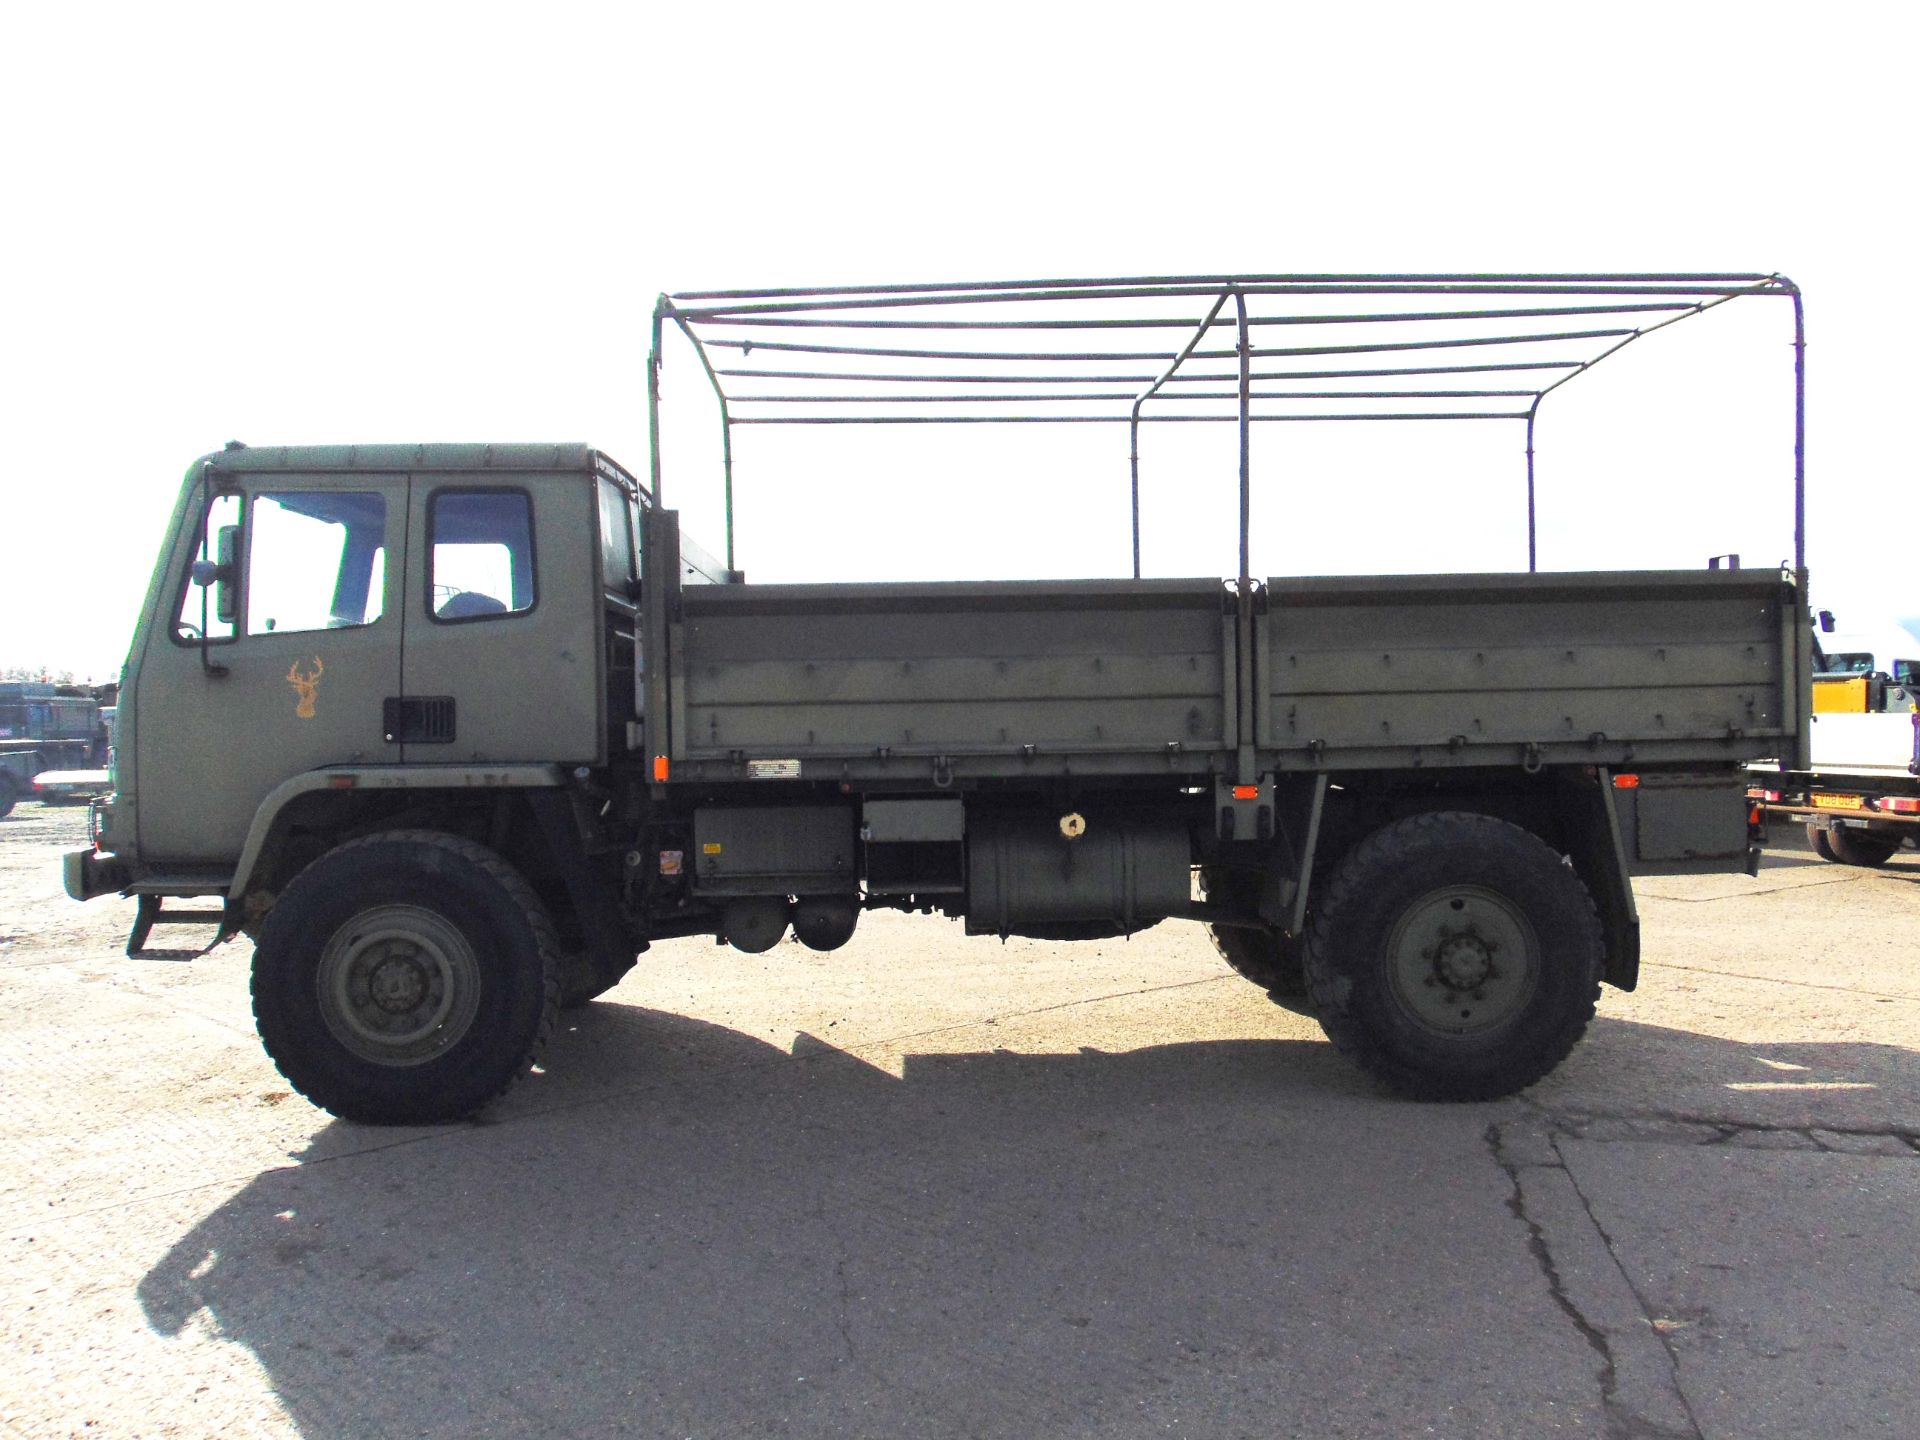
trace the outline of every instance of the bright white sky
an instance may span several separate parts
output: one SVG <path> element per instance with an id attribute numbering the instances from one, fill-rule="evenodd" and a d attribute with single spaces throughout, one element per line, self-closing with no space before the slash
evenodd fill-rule
<path id="1" fill-rule="evenodd" d="M 0 517 L 0 660 L 108 678 L 119 665 L 178 479 L 190 459 L 225 442 L 586 439 L 640 469 L 647 455 L 643 365 L 650 305 L 659 290 L 1085 275 L 1316 271 L 1780 270 L 1807 291 L 1809 348 L 1809 537 L 1815 601 L 1853 628 L 1920 616 L 1920 494 L 1910 430 L 1920 295 L 1902 287 L 1913 252 L 1912 8 L 1616 6 L 1054 7 L 1021 5 L 607 8 L 366 5 L 11 7 L 0 33 L 0 190 L 7 208 L 0 378 L 11 461 Z M 989 439 L 972 429 L 746 431 L 739 438 L 740 562 L 759 579 L 1125 573 L 1126 429 L 1023 427 Z M 1744 300 L 1640 344 L 1548 400 L 1539 430 L 1543 567 L 1694 565 L 1728 549 L 1764 565 L 1791 554 L 1790 309 Z M 1268 426 L 1256 432 L 1257 573 L 1524 568 L 1520 427 L 1500 425 Z M 1145 462 L 1148 573 L 1225 575 L 1234 568 L 1232 431 L 1152 435 Z M 713 549 L 715 478 L 692 441 L 675 441 L 667 495 Z M 699 390 L 672 384 L 669 427 L 711 438 Z"/>

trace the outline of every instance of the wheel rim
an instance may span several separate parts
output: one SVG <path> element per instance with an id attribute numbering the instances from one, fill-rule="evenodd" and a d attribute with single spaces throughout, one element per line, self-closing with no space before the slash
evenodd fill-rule
<path id="1" fill-rule="evenodd" d="M 402 1067 L 421 1064 L 447 1051 L 467 1033 L 477 1012 L 480 988 L 479 966 L 471 945 L 453 925 L 437 914 L 416 906 L 388 905 L 365 911 L 333 935 L 321 955 L 317 976 L 318 1001 L 331 1036 L 357 1057 L 379 1065 Z"/>
<path id="2" fill-rule="evenodd" d="M 1523 1010 L 1538 984 L 1540 948 L 1536 934 L 1524 915 L 1502 896 L 1480 887 L 1456 886 L 1433 891 L 1411 904 L 1386 941 L 1393 996 L 1409 1017 L 1428 1031 L 1449 1036 L 1473 1036 L 1498 1028 Z"/>

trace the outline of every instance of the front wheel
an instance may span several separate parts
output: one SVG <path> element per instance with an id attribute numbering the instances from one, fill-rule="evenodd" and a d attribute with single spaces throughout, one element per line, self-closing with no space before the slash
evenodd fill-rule
<path id="1" fill-rule="evenodd" d="M 1605 949 L 1594 902 L 1584 883 L 1550 846 L 1516 825 L 1473 813 L 1435 813 L 1391 823 L 1356 846 L 1333 875 L 1310 928 L 1305 957 L 1309 993 L 1318 1019 L 1337 1048 L 1394 1090 L 1413 1099 L 1450 1101 L 1488 1100 L 1515 1093 L 1546 1075 L 1569 1053 L 1594 1013 Z"/>
<path id="2" fill-rule="evenodd" d="M 290 1084 L 313 1102 L 343 1119 L 375 1124 L 429 1124 L 459 1119 L 486 1105 L 529 1069 L 552 1028 L 559 988 L 558 945 L 553 925 L 525 880 L 495 853 L 473 842 L 435 832 L 395 831 L 350 842 L 316 860 L 296 877 L 261 925 L 254 959 L 252 988 L 256 1023 L 266 1049 Z"/>

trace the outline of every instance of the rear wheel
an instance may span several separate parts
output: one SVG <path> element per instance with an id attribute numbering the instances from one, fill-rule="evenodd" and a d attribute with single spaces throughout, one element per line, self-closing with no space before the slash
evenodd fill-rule
<path id="1" fill-rule="evenodd" d="M 552 1028 L 559 987 L 558 948 L 553 925 L 525 880 L 496 854 L 473 842 L 434 832 L 398 831 L 350 842 L 312 862 L 290 885 L 261 925 L 252 970 L 256 1025 L 267 1050 L 291 1085 L 314 1103 L 344 1119 L 368 1123 L 423 1124 L 461 1119 L 496 1098 L 530 1067 Z"/>
<path id="2" fill-rule="evenodd" d="M 0 770 L 0 818 L 10 814 L 20 796 L 18 783 L 9 771 Z"/>
<path id="3" fill-rule="evenodd" d="M 1828 839 L 1833 858 L 1843 864 L 1870 868 L 1884 865 L 1900 847 L 1900 839 L 1896 836 L 1883 836 L 1842 828 L 1830 832 Z"/>
<path id="4" fill-rule="evenodd" d="M 1384 827 L 1355 847 L 1332 877 L 1308 933 L 1305 962 L 1310 999 L 1326 1034 L 1343 1053 L 1402 1095 L 1427 1100 L 1466 1101 L 1497 1098 L 1521 1090 L 1550 1072 L 1572 1049 L 1594 1012 L 1604 955 L 1602 932 L 1591 895 L 1576 873 L 1542 840 L 1512 824 L 1477 814 L 1441 813 L 1413 817 Z"/>
<path id="5" fill-rule="evenodd" d="M 1830 841 L 1830 834 L 1826 827 L 1815 823 L 1808 823 L 1805 827 L 1808 844 L 1815 854 L 1825 861 L 1839 863 Z"/>
<path id="6" fill-rule="evenodd" d="M 1216 950 L 1234 972 L 1263 989 L 1274 1003 L 1299 1013 L 1310 1013 L 1301 942 L 1276 931 L 1210 924 L 1209 932 Z"/>

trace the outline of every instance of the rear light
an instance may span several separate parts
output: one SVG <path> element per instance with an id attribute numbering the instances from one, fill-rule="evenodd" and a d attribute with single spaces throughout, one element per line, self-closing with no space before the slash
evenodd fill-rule
<path id="1" fill-rule="evenodd" d="M 1920 815 L 1920 797 L 1882 797 L 1878 803 L 1878 807 L 1882 812 L 1898 814 Z"/>

